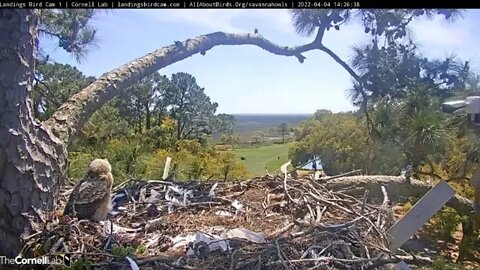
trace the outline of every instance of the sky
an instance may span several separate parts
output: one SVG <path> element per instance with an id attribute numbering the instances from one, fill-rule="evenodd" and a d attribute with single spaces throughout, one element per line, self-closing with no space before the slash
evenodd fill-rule
<path id="1" fill-rule="evenodd" d="M 160 70 L 159 73 L 169 76 L 177 72 L 186 72 L 192 74 L 211 99 L 219 104 L 218 113 L 240 114 L 247 113 L 272 114 L 311 114 L 320 109 L 328 109 L 334 112 L 354 110 L 346 92 L 352 85 L 352 77 L 332 59 L 323 52 L 317 51 L 308 52 L 303 55 L 308 58 L 301 65 L 296 58 L 275 55 L 253 45 L 243 46 L 218 46 L 208 51 L 205 56 L 198 54 Z M 53 61 L 74 65 L 86 75 L 97 77 L 119 66 L 159 48 L 190 38 L 217 31 L 236 33 L 251 33 L 256 27 L 261 35 L 278 44 L 288 46 L 301 45 L 311 42 L 314 37 L 304 37 L 296 33 L 292 25 L 289 11 L 285 9 L 176 9 L 172 10 L 160 9 L 119 9 L 112 12 L 100 14 L 92 20 L 92 25 L 98 29 L 99 46 L 91 51 L 83 62 L 79 64 L 51 41 L 42 39 L 43 48 Z M 446 22 L 442 17 L 412 21 L 413 39 L 420 45 L 420 51 L 425 57 L 440 58 L 456 54 L 460 60 L 468 60 L 476 71 L 480 71 L 480 32 L 477 27 L 480 22 L 480 10 L 467 10 L 463 18 L 452 23 Z M 369 36 L 365 34 L 359 23 L 352 22 L 338 31 L 332 30 L 325 33 L 324 44 L 346 61 L 354 55 L 351 47 L 369 42 Z"/>

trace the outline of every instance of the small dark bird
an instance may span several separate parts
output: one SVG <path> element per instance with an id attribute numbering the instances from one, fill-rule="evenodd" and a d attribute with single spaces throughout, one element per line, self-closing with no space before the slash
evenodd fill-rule
<path id="1" fill-rule="evenodd" d="M 204 56 L 206 53 L 205 51 L 201 51 L 200 54 Z"/>
<path id="2" fill-rule="evenodd" d="M 256 28 L 255 27 L 254 34 L 258 34 L 258 29 Z"/>
<path id="3" fill-rule="evenodd" d="M 94 159 L 89 165 L 85 176 L 74 188 L 65 207 L 64 214 L 71 216 L 75 216 L 81 219 L 89 219 L 95 221 L 105 220 L 111 208 L 111 190 L 113 179 L 111 172 L 111 166 L 107 159 Z"/>

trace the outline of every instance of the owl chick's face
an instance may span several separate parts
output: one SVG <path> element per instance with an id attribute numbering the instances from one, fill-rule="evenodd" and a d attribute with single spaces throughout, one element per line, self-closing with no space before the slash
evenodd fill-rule
<path id="1" fill-rule="evenodd" d="M 87 174 L 90 175 L 97 175 L 106 174 L 111 172 L 111 166 L 108 160 L 106 159 L 94 159 L 89 165 L 87 170 Z"/>

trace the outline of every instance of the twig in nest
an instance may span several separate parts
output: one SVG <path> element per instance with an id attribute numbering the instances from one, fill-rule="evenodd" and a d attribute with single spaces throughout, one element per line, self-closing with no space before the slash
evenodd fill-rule
<path id="1" fill-rule="evenodd" d="M 238 251 L 238 249 L 237 249 L 233 251 L 230 257 L 231 257 L 230 264 L 230 270 L 236 269 L 235 268 L 238 262 L 237 258 L 236 260 L 236 255 Z"/>
<path id="2" fill-rule="evenodd" d="M 383 195 L 383 201 L 379 211 L 376 223 L 377 228 L 378 227 L 383 228 L 387 222 L 388 217 L 389 218 L 386 213 L 389 203 L 389 199 L 388 194 L 384 186 L 381 186 L 381 188 Z M 382 216 L 383 214 L 385 217 L 385 219 L 383 221 L 381 220 Z"/>
<path id="3" fill-rule="evenodd" d="M 286 226 L 266 236 L 266 239 L 271 239 L 278 238 L 286 232 L 295 226 L 295 224 L 293 223 L 291 223 Z"/>
<path id="4" fill-rule="evenodd" d="M 277 249 L 277 255 L 278 257 L 285 269 L 289 269 L 289 267 L 287 263 L 285 261 L 281 253 L 281 250 L 279 246 L 278 240 L 279 239 L 275 240 L 275 244 Z"/>
<path id="5" fill-rule="evenodd" d="M 287 180 L 288 176 L 287 172 L 285 172 L 284 181 L 284 191 L 288 199 L 292 202 L 297 205 L 299 205 L 299 203 L 291 197 L 289 193 L 288 194 L 288 189 Z"/>
<path id="6" fill-rule="evenodd" d="M 110 219 L 108 220 L 110 223 L 110 229 L 109 234 L 107 238 L 106 242 L 103 249 L 106 250 L 108 250 L 110 246 L 110 244 L 113 238 L 113 223 Z"/>
<path id="7" fill-rule="evenodd" d="M 324 206 L 322 210 L 320 210 L 320 206 L 318 204 L 316 207 L 317 216 L 316 219 L 316 223 L 319 223 L 321 220 L 323 215 L 326 211 L 327 210 L 327 206 Z"/>
<path id="8" fill-rule="evenodd" d="M 364 193 L 363 202 L 362 200 L 362 205 L 360 213 L 362 215 L 364 214 L 367 200 L 368 199 L 369 191 L 367 188 Z"/>
<path id="9" fill-rule="evenodd" d="M 54 251 L 52 252 L 57 252 L 57 251 L 62 244 L 63 244 L 65 239 L 64 237 L 60 237 L 52 247 L 50 250 L 51 252 Z"/>
<path id="10" fill-rule="evenodd" d="M 325 203 L 329 205 L 337 208 L 349 214 L 353 214 L 354 213 L 350 210 L 337 204 L 321 198 L 310 191 L 310 196 L 311 196 L 318 201 L 321 202 Z"/>
<path id="11" fill-rule="evenodd" d="M 308 203 L 306 204 L 310 214 L 310 221 L 313 222 L 315 215 L 312 208 L 311 207 Z"/>
<path id="12" fill-rule="evenodd" d="M 311 250 L 316 249 L 322 248 L 322 249 L 317 255 L 319 256 L 323 254 L 326 250 L 332 246 L 332 244 L 331 244 L 327 245 L 327 246 L 323 248 L 322 246 L 316 246 L 318 245 L 311 246 L 303 253 L 300 259 L 305 259 L 308 255 L 308 254 Z"/>

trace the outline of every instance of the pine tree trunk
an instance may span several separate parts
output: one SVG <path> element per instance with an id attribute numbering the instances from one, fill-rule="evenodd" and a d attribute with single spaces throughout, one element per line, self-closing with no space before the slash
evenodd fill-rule
<path id="1" fill-rule="evenodd" d="M 26 235 L 32 230 L 30 221 L 41 222 L 44 218 L 43 211 L 53 210 L 55 205 L 54 197 L 58 190 L 66 162 L 66 153 L 64 145 L 45 128 L 33 120 L 30 93 L 32 88 L 34 61 L 37 40 L 36 35 L 37 17 L 33 10 L 25 9 L 0 9 L 0 179 L 0 255 L 12 257 L 16 256 L 22 247 L 21 236 Z"/>

